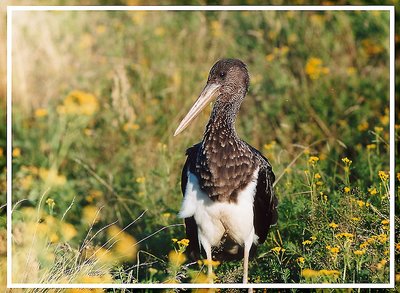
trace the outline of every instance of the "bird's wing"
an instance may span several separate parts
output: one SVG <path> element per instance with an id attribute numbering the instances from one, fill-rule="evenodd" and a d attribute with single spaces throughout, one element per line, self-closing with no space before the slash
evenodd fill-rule
<path id="1" fill-rule="evenodd" d="M 189 245 L 187 249 L 189 256 L 194 259 L 199 259 L 200 255 L 200 249 L 197 229 L 197 225 L 193 216 L 192 217 L 186 218 L 184 220 L 186 228 L 186 237 L 189 241 Z M 181 188 L 183 196 L 185 196 L 187 181 L 188 183 L 188 171 L 193 168 L 196 161 L 197 153 L 200 146 L 200 143 L 187 149 L 186 152 L 187 158 L 182 171 L 181 180 Z"/>
<path id="2" fill-rule="evenodd" d="M 256 193 L 254 199 L 254 220 L 255 234 L 259 237 L 258 242 L 262 244 L 265 240 L 268 233 L 270 226 L 276 225 L 278 218 L 278 211 L 277 213 L 278 200 L 274 192 L 273 185 L 275 180 L 275 176 L 272 170 L 272 167 L 267 158 L 262 155 L 259 151 L 249 145 L 248 145 L 252 151 L 256 154 L 261 163 L 258 176 L 257 182 Z"/>

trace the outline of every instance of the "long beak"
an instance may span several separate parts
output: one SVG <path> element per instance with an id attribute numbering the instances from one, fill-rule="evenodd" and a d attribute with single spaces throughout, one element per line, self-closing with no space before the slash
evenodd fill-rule
<path id="1" fill-rule="evenodd" d="M 218 90 L 220 87 L 220 85 L 213 83 L 209 83 L 211 84 L 207 84 L 201 93 L 199 97 L 188 113 L 185 117 L 181 122 L 175 132 L 174 135 L 175 136 L 182 132 L 190 123 L 193 119 L 197 117 L 200 112 L 207 106 L 212 99 L 214 95 Z"/>

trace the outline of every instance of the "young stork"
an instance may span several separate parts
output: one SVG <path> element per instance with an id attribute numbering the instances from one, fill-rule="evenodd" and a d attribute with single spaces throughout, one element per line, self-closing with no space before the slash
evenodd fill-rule
<path id="1" fill-rule="evenodd" d="M 235 129 L 235 119 L 241 104 L 248 90 L 249 82 L 249 76 L 246 66 L 242 61 L 235 59 L 221 59 L 211 69 L 207 83 L 197 100 L 176 130 L 174 136 L 182 132 L 195 117 L 209 104 L 213 97 L 217 97 L 213 107 L 211 115 L 201 142 L 186 150 L 187 159 L 183 168 L 181 184 L 184 197 L 179 216 L 185 220 L 187 238 L 190 240 L 188 250 L 192 256 L 199 257 L 201 245 L 206 253 L 208 264 L 208 274 L 212 275 L 212 248 L 220 252 L 217 256 L 223 259 L 244 258 L 243 271 L 243 283 L 247 283 L 248 277 L 248 266 L 250 251 L 252 247 L 265 241 L 270 226 L 277 222 L 277 201 L 273 190 L 274 174 L 271 166 L 267 159 L 257 150 L 239 138 Z"/>

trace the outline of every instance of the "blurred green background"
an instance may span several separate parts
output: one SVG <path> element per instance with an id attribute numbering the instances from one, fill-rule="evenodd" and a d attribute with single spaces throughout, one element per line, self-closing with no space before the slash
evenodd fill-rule
<path id="1" fill-rule="evenodd" d="M 251 78 L 250 90 L 238 116 L 237 129 L 242 138 L 262 151 L 270 160 L 278 179 L 276 190 L 280 199 L 280 222 L 260 251 L 251 273 L 253 282 L 384 282 L 388 281 L 387 224 L 382 224 L 388 217 L 387 179 L 379 171 L 387 172 L 389 168 L 389 13 L 381 11 L 220 11 L 164 12 L 158 11 L 51 12 L 14 12 L 13 21 L 13 204 L 19 202 L 14 217 L 16 258 L 15 273 L 22 276 L 18 281 L 83 282 L 127 281 L 132 282 L 193 281 L 193 266 L 171 266 L 172 239 L 184 238 L 184 230 L 177 215 L 182 197 L 180 190 L 180 172 L 185 159 L 185 149 L 200 140 L 211 106 L 181 136 L 173 137 L 173 132 L 204 86 L 211 66 L 220 58 L 238 58 L 247 63 Z M 102 275 L 112 278 L 81 280 L 100 266 L 83 266 L 81 260 L 89 246 L 107 248 L 115 260 L 99 260 Z M 216 272 L 220 282 L 239 281 L 236 264 L 222 264 Z M 124 243 L 141 243 L 116 247 L 103 246 L 114 232 L 104 228 L 111 223 L 120 229 L 130 226 L 120 234 Z M 81 273 L 66 278 L 48 278 L 61 263 L 62 273 L 73 268 Z M 33 255 L 31 242 L 21 240 L 17 235 L 30 235 L 28 231 L 39 231 Z M 5 166 L 5 138 L 1 143 L 1 163 Z M 368 250 L 358 256 L 356 252 L 371 238 Z M 36 272 L 31 279 L 19 273 L 28 268 Z M 302 273 L 308 268 L 320 273 L 310 277 Z M 346 242 L 339 235 L 349 232 L 353 241 Z M 32 266 L 23 267 L 30 252 Z M 303 242 L 311 238 L 314 246 L 310 249 Z M 75 256 L 70 259 L 67 254 L 66 243 Z M 337 255 L 328 247 L 341 247 Z M 332 223 L 340 225 L 332 235 Z M 348 157 L 354 162 L 349 164 L 340 159 Z M 363 219 L 355 224 L 349 220 L 359 217 Z M 131 266 L 140 262 L 145 263 L 133 270 Z M 114 4 L 141 4 L 129 1 Z M 44 224 L 37 229 L 37 218 Z"/>

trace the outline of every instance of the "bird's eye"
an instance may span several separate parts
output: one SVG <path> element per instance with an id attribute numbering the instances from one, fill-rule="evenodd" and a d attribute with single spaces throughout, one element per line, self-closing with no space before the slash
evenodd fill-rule
<path id="1" fill-rule="evenodd" d="M 224 78 L 226 74 L 225 72 L 221 71 L 219 75 L 221 78 Z"/>

